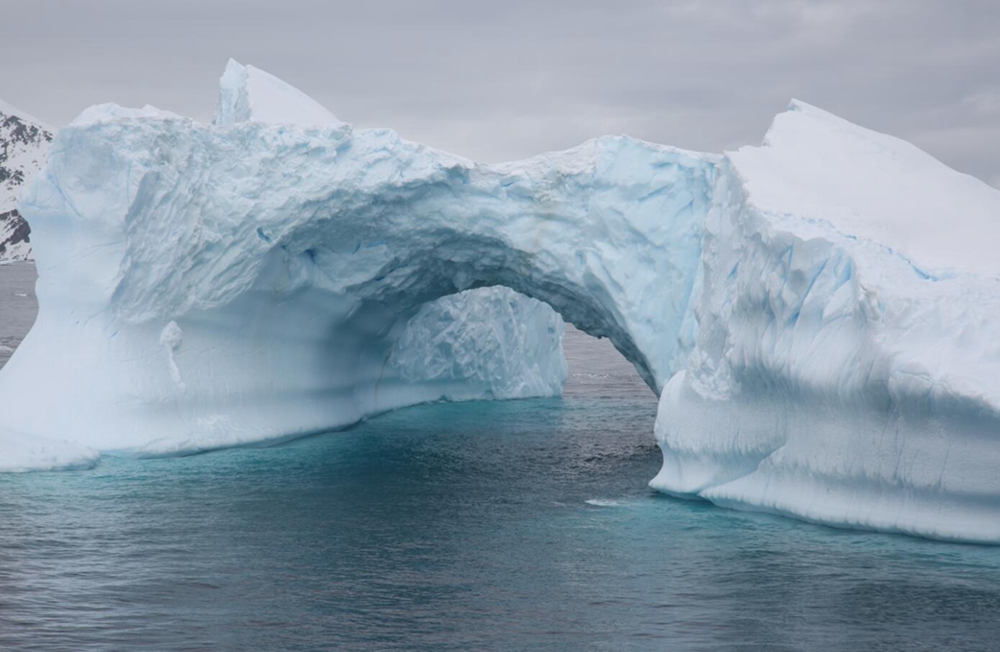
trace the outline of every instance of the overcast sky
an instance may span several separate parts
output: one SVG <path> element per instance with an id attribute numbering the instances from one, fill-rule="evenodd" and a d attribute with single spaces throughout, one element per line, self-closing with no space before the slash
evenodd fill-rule
<path id="1" fill-rule="evenodd" d="M 796 0 L 574 1 L 385 1 L 328 2 L 293 0 L 0 0 L 4 54 L 0 60 L 0 98 L 56 126 L 68 122 L 86 105 L 109 101 L 133 107 L 148 103 L 205 121 L 211 118 L 219 76 L 229 56 L 271 72 L 316 98 L 342 119 L 363 126 L 393 127 L 406 137 L 484 161 L 500 161 L 567 147 L 603 133 L 620 133 L 697 150 L 718 151 L 759 142 L 771 118 L 794 96 L 874 129 L 907 138 L 952 166 L 1000 187 L 1000 3 L 995 0 L 865 0 L 838 2 Z"/>

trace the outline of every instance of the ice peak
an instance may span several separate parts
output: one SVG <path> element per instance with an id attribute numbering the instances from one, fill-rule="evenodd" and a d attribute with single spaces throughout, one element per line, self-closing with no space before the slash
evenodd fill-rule
<path id="1" fill-rule="evenodd" d="M 230 58 L 220 79 L 220 91 L 214 121 L 218 126 L 243 122 L 257 122 L 275 124 L 297 124 L 305 126 L 325 126 L 338 127 L 345 124 L 323 106 L 301 91 L 267 72 L 249 65 L 244 65 Z"/>
<path id="2" fill-rule="evenodd" d="M 1000 262 L 994 250 L 1000 215 L 1000 192 L 984 183 L 952 169 L 910 143 L 890 135 L 878 133 L 798 100 L 792 100 L 788 111 L 776 115 L 760 147 L 744 147 L 728 157 L 743 180 L 756 208 L 776 214 L 794 214 L 803 219 L 803 230 L 820 222 L 847 236 L 875 242 L 899 254 L 930 273 L 940 275 L 963 269 L 1000 279 Z"/>
<path id="3" fill-rule="evenodd" d="M 816 106 L 793 97 L 789 102 L 787 109 L 788 111 L 806 113 L 816 115 L 833 115 L 828 112 Z"/>
<path id="4" fill-rule="evenodd" d="M 861 126 L 835 114 L 812 104 L 793 98 L 792 98 L 785 113 L 778 114 L 775 118 L 775 122 L 787 114 L 799 115 L 840 127 L 855 131 L 859 131 L 875 133 Z"/>

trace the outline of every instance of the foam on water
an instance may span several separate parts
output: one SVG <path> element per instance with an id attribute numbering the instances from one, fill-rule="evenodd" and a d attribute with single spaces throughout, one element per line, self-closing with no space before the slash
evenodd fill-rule
<path id="1" fill-rule="evenodd" d="M 600 507 L 618 507 L 625 504 L 618 500 L 606 499 L 594 498 L 596 499 L 587 499 L 585 502 L 590 505 Z"/>

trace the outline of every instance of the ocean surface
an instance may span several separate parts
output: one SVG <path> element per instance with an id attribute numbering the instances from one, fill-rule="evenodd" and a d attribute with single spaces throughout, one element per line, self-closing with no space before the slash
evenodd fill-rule
<path id="1" fill-rule="evenodd" d="M 993 650 L 1000 649 L 1000 548 L 949 544 L 898 536 L 845 531 L 659 496 L 646 487 L 661 463 L 652 435 L 656 399 L 611 347 L 570 329 L 565 342 L 572 375 L 562 399 L 424 405 L 387 414 L 349 429 L 268 448 L 245 448 L 167 459 L 106 458 L 91 471 L 0 475 L 0 650 Z M 33 317 L 31 266 L 0 267 L 0 342 L 13 347 Z"/>

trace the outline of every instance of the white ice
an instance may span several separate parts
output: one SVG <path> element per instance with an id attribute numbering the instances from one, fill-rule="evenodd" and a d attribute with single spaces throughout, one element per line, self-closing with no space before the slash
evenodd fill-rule
<path id="1" fill-rule="evenodd" d="M 1000 266 L 991 251 L 1000 231 L 1000 192 L 971 177 L 959 174 L 907 143 L 856 126 L 798 101 L 776 118 L 762 146 L 729 154 L 721 166 L 703 241 L 702 289 L 695 313 L 699 325 L 697 343 L 686 368 L 671 379 L 661 397 L 656 434 L 664 454 L 664 467 L 651 485 L 669 493 L 701 496 L 719 504 L 793 515 L 816 522 L 972 541 L 1000 542 Z"/>
<path id="2" fill-rule="evenodd" d="M 309 126 L 340 126 L 344 124 L 328 110 L 310 97 L 282 80 L 252 66 L 243 66 L 231 58 L 221 79 L 220 90 L 214 124 L 225 125 L 243 122 L 257 122 L 273 124 L 295 124 Z"/>

